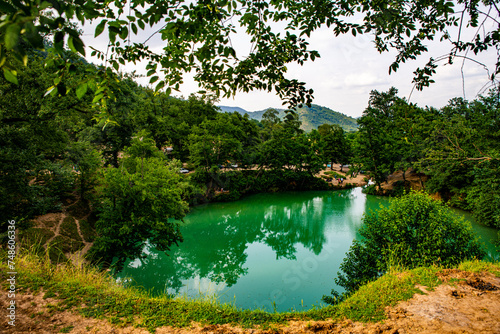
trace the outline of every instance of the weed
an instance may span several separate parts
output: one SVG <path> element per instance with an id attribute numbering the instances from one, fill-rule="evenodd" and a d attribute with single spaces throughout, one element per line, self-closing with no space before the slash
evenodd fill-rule
<path id="1" fill-rule="evenodd" d="M 49 291 L 45 293 L 43 297 L 43 299 L 58 297 L 57 296 L 53 291 Z"/>
<path id="2" fill-rule="evenodd" d="M 60 333 L 69 333 L 74 327 L 73 325 L 69 325 L 69 326 L 64 327 L 59 330 Z"/>

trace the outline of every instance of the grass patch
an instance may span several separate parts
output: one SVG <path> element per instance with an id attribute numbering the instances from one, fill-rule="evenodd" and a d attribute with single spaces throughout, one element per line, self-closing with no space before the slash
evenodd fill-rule
<path id="1" fill-rule="evenodd" d="M 394 306 L 400 301 L 408 300 L 416 293 L 423 293 L 414 286 L 418 284 L 433 288 L 441 283 L 436 274 L 441 269 L 437 267 L 428 267 L 424 268 L 419 268 L 403 273 L 388 273 L 377 280 L 362 287 L 352 296 L 338 306 L 340 313 L 355 321 L 371 321 L 375 322 L 386 318 L 384 310 L 386 306 Z"/>
<path id="2" fill-rule="evenodd" d="M 50 229 L 50 228 L 54 228 L 57 225 L 58 221 L 56 220 L 46 220 L 48 221 L 44 221 L 43 223 L 46 227 Z"/>
<path id="3" fill-rule="evenodd" d="M 31 245 L 37 244 L 44 245 L 48 242 L 47 241 L 55 235 L 55 233 L 49 229 L 39 228 L 38 228 L 33 227 L 26 230 L 22 231 L 20 237 L 22 244 Z"/>
<path id="4" fill-rule="evenodd" d="M 50 244 L 49 247 L 60 249 L 63 253 L 72 253 L 77 251 L 83 248 L 84 246 L 83 242 L 81 240 L 77 240 L 67 237 L 68 236 L 58 235 L 60 236 L 56 236 Z"/>
<path id="5" fill-rule="evenodd" d="M 326 307 L 318 310 L 310 311 L 306 312 L 307 315 L 316 320 L 331 318 L 338 319 L 347 318 L 354 321 L 369 322 L 375 322 L 385 319 L 385 307 L 396 305 L 399 301 L 408 300 L 416 293 L 422 294 L 421 290 L 414 288 L 416 284 L 423 285 L 431 289 L 440 284 L 437 274 L 441 269 L 438 267 L 425 267 L 402 272 L 397 271 L 389 272 L 378 279 L 363 286 L 351 296 L 338 305 Z"/>
<path id="6" fill-rule="evenodd" d="M 71 331 L 74 327 L 75 326 L 72 325 L 68 326 L 61 328 L 59 332 L 62 333 L 67 333 L 71 332 Z"/>
<path id="7" fill-rule="evenodd" d="M 478 273 L 483 272 L 489 272 L 493 274 L 497 277 L 500 277 L 500 266 L 499 262 L 493 263 L 495 262 L 489 262 L 477 260 L 473 261 L 468 261 L 461 263 L 458 267 L 459 270 Z"/>
<path id="8" fill-rule="evenodd" d="M 73 216 L 80 220 L 81 219 L 85 218 L 85 216 L 87 216 L 90 211 L 89 205 L 84 201 L 80 200 L 77 201 L 77 202 L 67 208 L 67 211 Z"/>
<path id="9" fill-rule="evenodd" d="M 71 216 L 66 216 L 60 226 L 60 234 L 67 237 L 78 241 L 82 241 L 82 239 L 79 233 L 78 234 L 78 229 L 75 218 Z"/>
<path id="10" fill-rule="evenodd" d="M 80 220 L 80 230 L 82 234 L 84 241 L 88 242 L 92 242 L 95 240 L 96 234 L 95 229 L 93 228 L 88 220 Z"/>

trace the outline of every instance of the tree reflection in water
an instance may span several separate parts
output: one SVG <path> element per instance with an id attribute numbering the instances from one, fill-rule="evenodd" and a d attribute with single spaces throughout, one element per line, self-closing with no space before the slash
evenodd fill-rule
<path id="1" fill-rule="evenodd" d="M 339 250 L 340 262 L 354 237 L 359 226 L 362 214 L 365 210 L 365 196 L 361 194 L 359 189 L 332 192 L 306 192 L 254 195 L 237 202 L 225 203 L 214 203 L 193 208 L 186 218 L 181 230 L 185 240 L 166 255 L 147 248 L 149 255 L 146 259 L 136 259 L 128 264 L 118 277 L 132 277 L 134 284 L 159 293 L 184 294 L 194 296 L 200 293 L 219 293 L 236 284 L 239 279 L 254 269 L 246 267 L 249 249 L 262 249 L 251 245 L 261 244 L 271 248 L 275 255 L 275 259 L 259 258 L 262 266 L 274 267 L 266 261 L 293 261 L 297 259 L 298 248 L 307 250 L 314 255 L 320 254 L 332 233 L 342 234 L 342 239 L 348 239 Z M 327 278 L 332 282 L 334 277 Z"/>

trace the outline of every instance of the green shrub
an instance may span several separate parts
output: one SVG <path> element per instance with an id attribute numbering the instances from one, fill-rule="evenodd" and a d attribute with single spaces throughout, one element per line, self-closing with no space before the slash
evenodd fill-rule
<path id="1" fill-rule="evenodd" d="M 354 241 L 340 267 L 341 271 L 335 281 L 339 285 L 346 289 L 344 296 L 355 291 L 362 285 L 382 275 L 391 267 L 396 266 L 410 269 L 422 266 L 436 265 L 447 266 L 455 265 L 464 260 L 479 258 L 483 258 L 485 254 L 470 226 L 462 218 L 458 218 L 451 210 L 439 201 L 434 200 L 422 192 L 412 192 L 404 196 L 393 200 L 389 208 L 381 208 L 378 212 L 369 214 L 363 218 L 364 224 L 359 231 L 361 238 Z M 334 302 L 342 299 L 339 293 L 332 291 L 333 297 L 324 297 L 325 302 Z"/>

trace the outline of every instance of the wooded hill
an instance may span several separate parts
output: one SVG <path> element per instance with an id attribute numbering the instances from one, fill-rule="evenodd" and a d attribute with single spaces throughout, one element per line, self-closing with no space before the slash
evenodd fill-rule
<path id="1" fill-rule="evenodd" d="M 356 119 L 343 114 L 326 107 L 313 104 L 309 107 L 305 106 L 295 109 L 302 124 L 300 128 L 305 131 L 308 132 L 323 124 L 338 124 L 347 132 L 351 132 L 357 130 L 358 126 Z M 243 115 L 248 114 L 249 118 L 261 121 L 263 115 L 270 107 L 263 110 L 250 112 L 240 107 L 218 106 L 222 112 L 237 112 Z M 285 115 L 285 109 L 273 108 L 279 112 L 279 116 L 282 120 Z"/>

